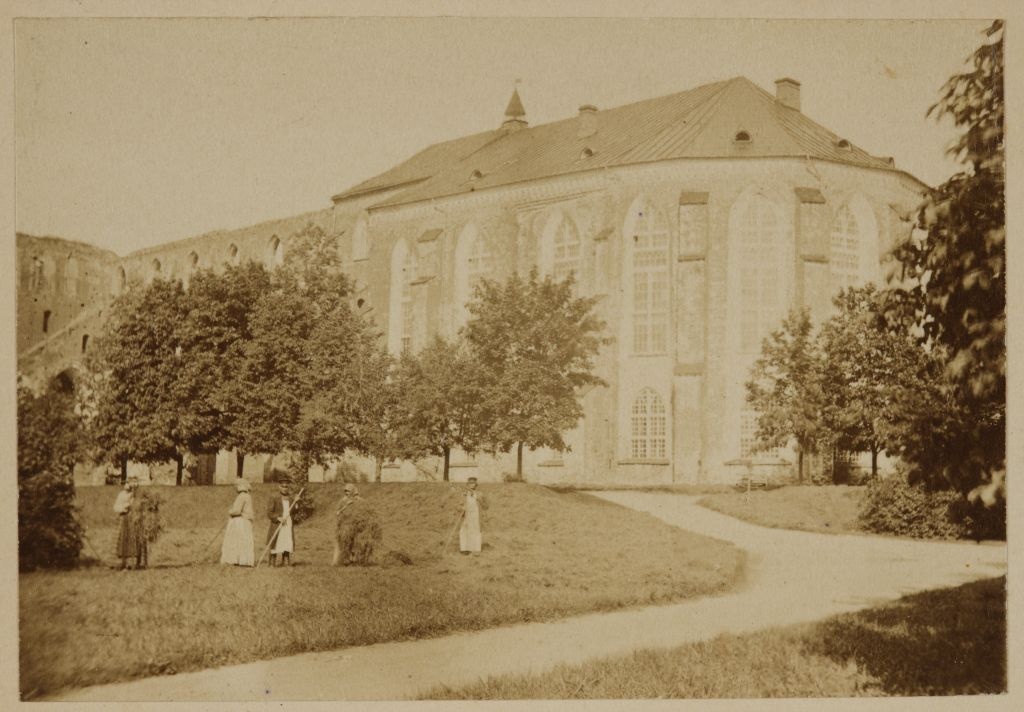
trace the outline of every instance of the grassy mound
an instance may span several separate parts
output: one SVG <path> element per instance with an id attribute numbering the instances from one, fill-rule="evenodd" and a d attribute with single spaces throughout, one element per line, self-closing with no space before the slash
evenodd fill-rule
<path id="1" fill-rule="evenodd" d="M 866 488 L 860 486 L 789 486 L 767 491 L 757 490 L 746 493 L 713 494 L 702 498 L 699 502 L 702 506 L 739 519 L 763 526 L 827 533 L 848 533 L 861 532 L 858 515 Z"/>
<path id="2" fill-rule="evenodd" d="M 743 553 L 730 545 L 676 529 L 654 518 L 581 493 L 557 493 L 539 486 L 520 484 L 481 485 L 490 505 L 482 519 L 484 550 L 480 557 L 461 557 L 454 542 L 442 553 L 460 506 L 461 486 L 436 483 L 361 484 L 360 493 L 377 509 L 383 528 L 382 552 L 401 552 L 413 565 L 332 568 L 335 504 L 341 497 L 341 484 L 313 484 L 317 514 L 296 527 L 295 567 L 244 569 L 215 565 L 228 506 L 236 495 L 231 487 L 161 488 L 164 533 L 150 551 L 150 570 L 122 572 L 111 569 L 117 522 L 112 510 L 115 487 L 81 488 L 78 495 L 88 539 L 84 554 L 97 553 L 103 564 L 68 572 L 39 572 L 20 577 L 21 687 L 23 697 L 30 698 L 60 689 L 319 650 L 441 634 L 709 594 L 727 589 L 740 575 Z M 256 508 L 255 537 L 259 551 L 267 533 L 266 500 L 277 487 L 257 484 L 253 493 Z"/>
<path id="3" fill-rule="evenodd" d="M 745 635 L 727 635 L 708 641 L 666 650 L 646 650 L 576 666 L 560 666 L 545 674 L 490 678 L 478 684 L 458 689 L 441 688 L 426 695 L 424 699 L 533 699 L 826 697 L 956 695 L 1001 693 L 1007 690 L 1006 605 L 1005 577 L 907 596 L 897 602 L 861 612 L 836 616 L 816 624 L 792 626 Z"/>

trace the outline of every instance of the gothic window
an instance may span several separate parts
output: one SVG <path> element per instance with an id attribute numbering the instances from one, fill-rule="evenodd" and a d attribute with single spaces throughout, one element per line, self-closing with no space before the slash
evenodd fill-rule
<path id="1" fill-rule="evenodd" d="M 414 250 L 407 250 L 401 269 L 401 343 L 400 341 L 401 351 L 405 351 L 413 348 L 414 322 L 413 282 L 416 278 L 416 256 Z"/>
<path id="2" fill-rule="evenodd" d="M 360 218 L 357 222 L 355 226 L 352 238 L 352 260 L 356 261 L 368 259 L 369 249 L 367 224 L 365 218 Z"/>
<path id="3" fill-rule="evenodd" d="M 830 247 L 831 251 L 829 263 L 830 267 L 833 287 L 836 291 L 853 286 L 859 282 L 860 272 L 860 251 L 858 223 L 855 216 L 848 206 L 844 204 L 838 211 L 831 230 Z"/>
<path id="4" fill-rule="evenodd" d="M 77 294 L 78 280 L 78 263 L 75 257 L 69 256 L 66 261 L 64 274 L 65 282 L 65 293 L 73 296 Z"/>
<path id="5" fill-rule="evenodd" d="M 783 276 L 779 268 L 782 246 L 779 221 L 774 209 L 767 199 L 757 195 L 742 207 L 736 226 L 738 234 L 734 243 L 738 248 L 740 291 L 740 347 L 743 354 L 751 354 L 759 352 L 762 339 L 777 327 L 781 314 L 779 283 Z"/>
<path id="6" fill-rule="evenodd" d="M 467 256 L 466 269 L 470 290 L 481 279 L 489 277 L 492 267 L 492 257 L 485 240 L 481 235 L 475 235 Z"/>
<path id="7" fill-rule="evenodd" d="M 780 457 L 781 448 L 777 447 L 766 448 L 761 445 L 756 436 L 757 428 L 758 412 L 746 406 L 741 413 L 740 444 L 740 455 L 745 458 L 756 456 L 775 458 Z"/>
<path id="8" fill-rule="evenodd" d="M 634 213 L 635 224 L 631 234 L 627 233 L 631 239 L 633 288 L 632 301 L 633 349 L 635 354 L 654 354 L 666 352 L 669 310 L 669 231 L 667 225 L 646 205 Z"/>
<path id="9" fill-rule="evenodd" d="M 284 264 L 284 246 L 282 241 L 275 235 L 272 238 L 269 244 L 270 251 L 271 265 L 273 267 L 278 267 Z"/>
<path id="10" fill-rule="evenodd" d="M 553 278 L 560 281 L 565 279 L 572 274 L 578 283 L 579 275 L 581 248 L 581 243 L 579 235 L 572 221 L 563 217 L 555 229 L 553 237 L 553 256 L 551 272 Z"/>
<path id="11" fill-rule="evenodd" d="M 663 400 L 652 390 L 648 388 L 641 391 L 633 403 L 631 411 L 631 457 L 635 459 L 666 459 L 666 410 Z"/>
<path id="12" fill-rule="evenodd" d="M 228 249 L 228 264 L 234 266 L 239 265 L 241 257 L 239 249 L 236 244 L 231 244 Z"/>
<path id="13" fill-rule="evenodd" d="M 29 287 L 32 291 L 37 291 L 41 289 L 44 283 L 44 262 L 37 257 L 33 257 L 31 271 Z"/>

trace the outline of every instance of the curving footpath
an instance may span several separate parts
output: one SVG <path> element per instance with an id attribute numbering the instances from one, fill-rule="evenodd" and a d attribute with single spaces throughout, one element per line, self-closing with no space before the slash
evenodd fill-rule
<path id="1" fill-rule="evenodd" d="M 867 608 L 912 593 L 1002 575 L 1007 570 L 1005 545 L 918 541 L 858 535 L 831 535 L 771 529 L 749 524 L 697 506 L 697 497 L 660 493 L 608 492 L 595 495 L 650 514 L 681 528 L 734 543 L 748 553 L 746 576 L 738 590 L 718 596 L 689 600 L 682 603 L 578 616 L 554 622 L 525 624 L 422 640 L 388 643 L 294 656 L 181 674 L 73 690 L 53 699 L 90 701 L 357 700 L 392 700 L 413 697 L 439 685 L 461 686 L 492 675 L 541 672 L 561 663 L 578 664 L 592 658 L 627 654 L 636 649 L 677 646 L 729 633 L 744 633 L 775 626 L 819 620 L 830 615 Z"/>

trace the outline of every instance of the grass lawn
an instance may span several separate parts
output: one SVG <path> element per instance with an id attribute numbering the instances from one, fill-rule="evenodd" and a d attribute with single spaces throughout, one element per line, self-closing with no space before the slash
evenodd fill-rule
<path id="1" fill-rule="evenodd" d="M 20 576 L 20 686 L 24 699 L 72 687 L 382 641 L 434 636 L 450 632 L 680 599 L 723 591 L 741 575 L 743 554 L 733 546 L 673 528 L 654 518 L 581 493 L 559 493 L 527 484 L 480 485 L 490 505 L 483 518 L 485 549 L 480 557 L 460 557 L 455 543 L 442 555 L 441 547 L 456 516 L 461 486 L 436 483 L 361 484 L 361 493 L 379 509 L 385 533 L 383 550 L 402 550 L 414 560 L 410 567 L 330 568 L 334 504 L 340 497 L 340 484 L 313 485 L 319 513 L 296 528 L 296 567 L 244 569 L 217 565 L 220 537 L 215 538 L 235 493 L 232 487 L 158 488 L 165 501 L 162 511 L 167 531 L 151 549 L 148 571 L 112 571 L 115 536 L 114 487 L 80 488 L 78 497 L 91 546 L 104 557 L 103 564 L 67 572 L 39 572 Z M 254 486 L 257 550 L 266 533 L 265 500 L 277 488 L 271 484 Z"/>
<path id="2" fill-rule="evenodd" d="M 861 486 L 829 485 L 825 486 L 790 486 L 766 491 L 756 490 L 746 493 L 736 492 L 710 495 L 699 500 L 699 504 L 708 508 L 739 519 L 764 526 L 827 533 L 861 533 L 856 519 L 866 489 Z"/>
<path id="3" fill-rule="evenodd" d="M 857 613 L 836 616 L 819 623 L 772 629 L 754 634 L 722 636 L 711 641 L 665 650 L 643 650 L 627 656 L 596 661 L 579 666 L 561 666 L 543 675 L 494 677 L 475 685 L 455 690 L 444 688 L 433 691 L 424 699 L 715 698 L 900 696 L 985 694 L 1006 692 L 1006 600 L 1005 577 L 908 596 L 891 604 Z"/>

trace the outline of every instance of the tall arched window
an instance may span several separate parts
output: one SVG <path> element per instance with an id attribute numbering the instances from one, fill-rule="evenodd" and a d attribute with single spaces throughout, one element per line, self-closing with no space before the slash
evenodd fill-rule
<path id="1" fill-rule="evenodd" d="M 666 459 L 666 410 L 664 402 L 652 389 L 644 388 L 631 405 L 631 457 L 637 459 Z"/>
<path id="2" fill-rule="evenodd" d="M 553 254 L 552 275 L 555 280 L 563 280 L 572 274 L 578 282 L 580 269 L 581 243 L 578 231 L 572 221 L 567 218 L 563 218 L 554 232 L 553 241 Z"/>
<path id="3" fill-rule="evenodd" d="M 77 294 L 78 282 L 78 262 L 76 258 L 72 256 L 68 256 L 66 260 L 64 273 L 65 283 L 64 287 L 65 293 L 73 296 Z"/>
<path id="4" fill-rule="evenodd" d="M 388 339 L 389 350 L 396 355 L 407 349 L 414 348 L 413 338 L 414 334 L 414 308 L 412 283 L 416 278 L 416 256 L 405 240 L 399 240 L 395 245 L 392 252 L 389 300 L 389 316 Z"/>
<path id="5" fill-rule="evenodd" d="M 468 224 L 460 231 L 456 246 L 455 263 L 455 300 L 456 330 L 468 317 L 466 306 L 472 296 L 473 288 L 479 280 L 490 277 L 494 266 L 493 259 L 485 236 L 479 233 L 474 224 Z"/>
<path id="6" fill-rule="evenodd" d="M 401 350 L 405 351 L 413 348 L 414 324 L 414 313 L 412 281 L 416 279 L 416 259 L 415 250 L 408 250 L 405 257 L 402 268 L 402 282 L 401 301 L 402 307 Z"/>
<path id="7" fill-rule="evenodd" d="M 126 273 L 123 266 L 118 266 L 111 278 L 111 293 L 115 296 L 122 294 L 126 286 Z"/>
<path id="8" fill-rule="evenodd" d="M 649 205 L 642 204 L 632 210 L 625 234 L 630 243 L 632 282 L 632 310 L 633 352 L 639 354 L 654 354 L 667 352 L 669 312 L 669 232 L 667 224 Z"/>
<path id="9" fill-rule="evenodd" d="M 239 249 L 236 244 L 231 244 L 228 248 L 227 254 L 228 258 L 227 261 L 229 265 L 236 266 L 240 264 L 241 255 Z"/>
<path id="10" fill-rule="evenodd" d="M 367 259 L 369 255 L 368 232 L 366 219 L 361 217 L 357 222 L 355 226 L 352 238 L 352 252 L 351 259 L 355 261 Z"/>
<path id="11" fill-rule="evenodd" d="M 860 280 L 860 251 L 859 230 L 856 218 L 848 206 L 844 204 L 838 210 L 831 229 L 830 248 L 831 252 L 829 263 L 833 290 L 838 291 L 858 284 Z"/>
<path id="12" fill-rule="evenodd" d="M 755 354 L 759 352 L 762 339 L 778 326 L 783 312 L 779 286 L 784 276 L 779 268 L 782 251 L 781 228 L 777 214 L 770 202 L 762 196 L 754 196 L 741 208 L 734 226 L 737 233 L 733 243 L 738 249 L 740 292 L 740 351 L 745 354 Z"/>
<path id="13" fill-rule="evenodd" d="M 271 238 L 269 245 L 270 250 L 271 266 L 274 267 L 278 267 L 284 264 L 284 244 L 276 235 Z"/>

